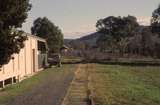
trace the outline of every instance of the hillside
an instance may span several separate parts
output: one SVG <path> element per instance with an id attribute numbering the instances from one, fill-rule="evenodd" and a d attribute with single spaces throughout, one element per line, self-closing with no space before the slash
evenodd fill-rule
<path id="1" fill-rule="evenodd" d="M 73 46 L 71 47 L 76 46 L 77 46 L 83 43 L 84 43 L 90 46 L 96 46 L 96 42 L 100 35 L 100 34 L 96 32 L 91 34 L 90 34 L 77 39 L 64 39 L 64 44 L 68 46 Z"/>

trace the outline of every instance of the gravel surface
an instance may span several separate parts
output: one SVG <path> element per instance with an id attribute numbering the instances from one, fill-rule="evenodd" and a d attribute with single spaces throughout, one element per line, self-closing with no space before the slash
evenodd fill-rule
<path id="1" fill-rule="evenodd" d="M 70 72 L 66 74 L 61 74 L 61 75 L 58 79 L 58 75 L 57 77 L 53 77 L 52 75 L 48 76 L 48 78 L 47 78 L 38 86 L 33 88 L 32 90 L 25 93 L 20 96 L 17 97 L 8 103 L 7 105 L 61 105 L 61 104 L 69 86 L 74 76 L 74 72 Z"/>

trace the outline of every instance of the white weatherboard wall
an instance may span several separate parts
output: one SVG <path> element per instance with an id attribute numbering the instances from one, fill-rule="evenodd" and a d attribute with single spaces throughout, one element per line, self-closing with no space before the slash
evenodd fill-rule
<path id="1" fill-rule="evenodd" d="M 26 76 L 34 74 L 34 73 L 39 71 L 38 68 L 38 48 L 37 44 L 38 38 L 34 37 L 30 35 L 29 35 L 27 40 L 23 43 L 25 43 L 25 47 L 21 49 L 22 50 L 18 53 L 20 54 L 14 54 L 13 57 L 15 59 L 11 59 L 9 63 L 3 66 L 0 71 L 0 81 L 3 81 L 7 79 L 15 77 L 16 79 L 20 80 L 24 78 Z"/>

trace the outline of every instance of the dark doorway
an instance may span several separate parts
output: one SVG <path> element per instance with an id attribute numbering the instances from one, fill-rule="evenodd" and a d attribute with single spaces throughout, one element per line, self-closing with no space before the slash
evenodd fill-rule
<path id="1" fill-rule="evenodd" d="M 36 72 L 35 65 L 35 49 L 32 49 L 32 55 L 33 59 L 32 57 L 33 61 L 33 72 Z"/>

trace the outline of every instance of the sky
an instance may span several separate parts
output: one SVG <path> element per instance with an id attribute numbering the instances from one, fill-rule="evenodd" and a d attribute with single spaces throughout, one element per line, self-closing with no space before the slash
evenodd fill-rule
<path id="1" fill-rule="evenodd" d="M 30 29 L 33 24 L 33 22 L 36 18 L 41 17 L 46 17 L 50 20 L 61 29 L 64 35 L 64 38 L 72 38 L 70 39 L 78 38 L 85 35 L 95 32 L 96 30 L 95 23 L 96 25 L 97 20 L 110 16 L 125 16 L 132 15 L 137 17 L 139 23 L 143 25 L 148 25 L 150 24 L 150 20 L 153 10 L 155 10 L 158 6 L 160 2 L 159 0 L 30 0 L 32 7 L 31 11 L 29 13 L 25 23 L 24 22 L 22 29 L 26 32 L 31 34 Z"/>

